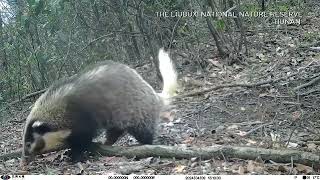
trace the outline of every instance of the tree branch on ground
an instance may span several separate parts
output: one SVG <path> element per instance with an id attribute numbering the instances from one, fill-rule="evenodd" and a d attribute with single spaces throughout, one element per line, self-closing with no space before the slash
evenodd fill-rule
<path id="1" fill-rule="evenodd" d="M 278 150 L 253 147 L 244 147 L 228 146 L 218 145 L 203 147 L 170 146 L 160 145 L 146 145 L 125 147 L 123 146 L 110 146 L 102 145 L 98 143 L 94 143 L 92 147 L 98 154 L 105 156 L 124 156 L 128 158 L 140 158 L 155 157 L 168 158 L 185 159 L 189 159 L 193 157 L 201 157 L 201 159 L 222 158 L 222 153 L 225 158 L 235 158 L 255 160 L 259 157 L 264 160 L 269 160 L 280 163 L 289 163 L 293 160 L 294 163 L 304 164 L 316 168 L 314 169 L 319 169 L 320 165 L 320 155 L 307 152 L 299 151 L 295 150 L 281 149 Z M 10 159 L 18 157 L 22 152 L 14 152 L 0 156 L 0 161 L 4 161 Z"/>
<path id="2" fill-rule="evenodd" d="M 200 95 L 216 90 L 225 88 L 238 87 L 251 88 L 263 85 L 269 84 L 273 84 L 278 82 L 282 80 L 285 80 L 298 74 L 298 71 L 297 73 L 293 73 L 287 76 L 283 77 L 281 77 L 274 79 L 263 81 L 256 83 L 238 83 L 232 84 L 220 85 L 208 88 L 209 89 L 202 89 L 186 93 L 181 95 L 175 96 L 176 99 L 186 97 L 188 97 Z"/>
<path id="3" fill-rule="evenodd" d="M 306 83 L 296 87 L 292 90 L 297 91 L 299 90 L 307 87 L 312 85 L 318 81 L 320 81 L 320 73 L 316 75 L 315 75 L 313 79 L 310 81 Z"/>

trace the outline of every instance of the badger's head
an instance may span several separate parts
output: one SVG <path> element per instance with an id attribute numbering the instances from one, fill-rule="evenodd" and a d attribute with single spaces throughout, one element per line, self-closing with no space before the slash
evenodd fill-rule
<path id="1" fill-rule="evenodd" d="M 27 122 L 25 126 L 23 138 L 22 164 L 24 165 L 28 163 L 34 159 L 35 155 L 40 154 L 41 154 L 55 150 L 56 150 L 61 147 L 65 146 L 66 138 L 70 135 L 71 131 L 69 130 L 61 130 L 55 128 L 50 122 L 32 119 L 30 119 L 30 115 L 27 119 Z"/>
<path id="2" fill-rule="evenodd" d="M 23 148 L 22 152 L 21 165 L 25 165 L 29 163 L 37 154 L 41 154 L 55 150 L 62 146 L 66 144 L 66 139 L 71 133 L 71 129 L 66 127 L 63 123 L 64 115 L 63 117 L 65 106 L 63 96 L 61 96 L 62 92 L 68 92 L 68 89 L 60 89 L 50 92 L 49 94 L 49 90 L 40 96 L 38 100 L 35 103 L 30 113 L 27 118 L 23 133 Z"/>

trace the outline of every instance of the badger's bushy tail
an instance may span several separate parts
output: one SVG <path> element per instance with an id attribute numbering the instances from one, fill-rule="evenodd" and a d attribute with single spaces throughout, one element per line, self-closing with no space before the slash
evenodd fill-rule
<path id="1" fill-rule="evenodd" d="M 174 67 L 172 62 L 169 56 L 169 54 L 162 49 L 160 49 L 159 52 L 158 56 L 159 62 L 159 67 L 163 80 L 163 89 L 161 93 L 159 94 L 163 99 L 166 105 L 170 103 L 170 98 L 174 96 L 177 89 L 177 74 Z"/>

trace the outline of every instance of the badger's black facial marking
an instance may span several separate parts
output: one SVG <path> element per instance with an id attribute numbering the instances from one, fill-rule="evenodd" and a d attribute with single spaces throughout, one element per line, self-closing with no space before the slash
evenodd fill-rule
<path id="1" fill-rule="evenodd" d="M 39 135 L 43 135 L 48 132 L 51 132 L 52 130 L 52 129 L 48 124 L 43 122 L 35 121 L 32 126 L 33 130 L 33 133 L 38 133 Z"/>

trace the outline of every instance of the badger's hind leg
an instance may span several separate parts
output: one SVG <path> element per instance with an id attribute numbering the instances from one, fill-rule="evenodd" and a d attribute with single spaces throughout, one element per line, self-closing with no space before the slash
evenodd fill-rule
<path id="1" fill-rule="evenodd" d="M 155 135 L 154 129 L 153 127 L 141 126 L 136 126 L 128 129 L 128 131 L 139 143 L 144 144 L 151 144 L 153 143 L 154 133 Z"/>
<path id="2" fill-rule="evenodd" d="M 106 137 L 107 139 L 105 143 L 103 144 L 108 145 L 113 145 L 124 133 L 124 131 L 122 129 L 118 128 L 110 128 L 106 130 Z"/>

